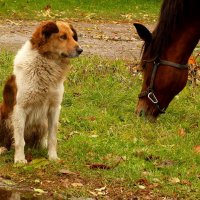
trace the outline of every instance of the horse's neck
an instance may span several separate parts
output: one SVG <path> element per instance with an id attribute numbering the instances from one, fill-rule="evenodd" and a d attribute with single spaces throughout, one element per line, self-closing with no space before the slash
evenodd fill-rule
<path id="1" fill-rule="evenodd" d="M 163 59 L 172 61 L 178 63 L 182 64 L 186 64 L 189 58 L 198 42 L 200 37 L 200 24 L 196 23 L 198 24 L 193 24 L 186 26 L 183 27 L 176 31 L 173 35 L 171 43 L 161 57 Z"/>

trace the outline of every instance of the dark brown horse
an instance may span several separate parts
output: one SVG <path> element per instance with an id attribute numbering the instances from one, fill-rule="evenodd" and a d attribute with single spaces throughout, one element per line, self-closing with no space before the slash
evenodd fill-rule
<path id="1" fill-rule="evenodd" d="M 188 76 L 188 69 L 187 64 L 188 60 L 200 38 L 200 0 L 164 0 L 161 9 L 159 21 L 155 29 L 151 35 L 150 31 L 146 27 L 138 23 L 134 24 L 139 35 L 145 42 L 144 45 L 141 63 L 143 68 L 143 81 L 142 90 L 139 96 L 138 104 L 136 110 L 136 114 L 146 116 L 152 119 L 156 119 L 159 114 L 164 112 L 173 98 L 185 87 Z"/>

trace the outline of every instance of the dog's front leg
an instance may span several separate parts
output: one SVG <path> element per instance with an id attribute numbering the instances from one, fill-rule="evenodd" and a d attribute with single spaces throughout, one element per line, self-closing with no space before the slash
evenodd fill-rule
<path id="1" fill-rule="evenodd" d="M 60 111 L 60 105 L 56 107 L 51 107 L 48 113 L 48 132 L 49 130 L 48 137 L 48 156 L 49 160 L 57 160 L 59 159 L 57 155 L 57 129 L 59 117 Z"/>
<path id="2" fill-rule="evenodd" d="M 25 123 L 26 119 L 26 115 L 23 109 L 16 105 L 14 109 L 13 116 L 13 121 L 12 119 L 14 130 L 14 139 L 15 151 L 14 162 L 17 163 L 27 163 L 26 158 L 25 160 L 24 148 L 25 144 L 24 135 Z"/>

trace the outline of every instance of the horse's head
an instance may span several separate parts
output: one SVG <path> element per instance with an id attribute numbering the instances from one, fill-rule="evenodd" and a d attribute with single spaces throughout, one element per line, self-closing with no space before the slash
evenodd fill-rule
<path id="1" fill-rule="evenodd" d="M 147 28 L 140 24 L 134 24 L 139 35 L 145 42 L 143 50 L 142 60 L 141 62 L 143 69 L 143 82 L 141 94 L 139 96 L 139 100 L 136 111 L 137 115 L 144 115 L 154 119 L 167 108 L 172 99 L 183 89 L 187 82 L 188 72 L 187 64 L 188 60 L 200 38 L 200 23 L 199 4 L 199 0 L 163 0 L 160 12 L 158 23 L 151 35 L 150 31 Z"/>
<path id="2" fill-rule="evenodd" d="M 137 115 L 142 116 L 146 116 L 152 120 L 156 119 L 158 115 L 164 112 L 173 98 L 185 87 L 187 81 L 188 71 L 185 58 L 182 60 L 177 59 L 177 49 L 173 49 L 167 48 L 163 51 L 161 55 L 157 55 L 153 49 L 152 49 L 156 42 L 154 37 L 146 27 L 140 24 L 136 23 L 134 25 L 140 37 L 145 43 L 143 49 L 141 64 L 143 69 L 143 83 L 141 92 L 139 95 L 139 99 L 136 110 Z M 163 39 L 165 37 L 163 34 Z"/>

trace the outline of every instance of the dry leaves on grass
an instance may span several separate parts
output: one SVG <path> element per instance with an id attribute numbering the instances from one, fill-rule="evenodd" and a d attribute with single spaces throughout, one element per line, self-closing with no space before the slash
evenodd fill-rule
<path id="1" fill-rule="evenodd" d="M 148 182 L 150 181 L 145 178 L 141 178 L 136 181 L 136 186 L 137 184 L 138 190 L 136 191 L 136 195 L 140 197 L 142 198 L 140 199 L 152 199 L 153 192 L 152 192 L 155 188 L 159 188 L 160 187 L 160 183 L 156 183 Z"/>
<path id="2" fill-rule="evenodd" d="M 87 166 L 91 169 L 104 169 L 108 170 L 112 169 L 112 166 L 110 166 L 103 164 L 97 163 L 93 163 L 95 164 L 88 164 Z"/>
<path id="3" fill-rule="evenodd" d="M 33 188 L 34 192 L 36 192 L 40 194 L 41 194 L 48 193 L 43 190 L 39 188 L 34 188 L 34 190 Z"/>
<path id="4" fill-rule="evenodd" d="M 99 196 L 104 196 L 108 194 L 106 186 L 103 187 L 94 189 L 96 191 L 89 191 L 89 193 L 96 197 Z"/>
<path id="5" fill-rule="evenodd" d="M 200 55 L 200 54 L 199 52 L 196 56 L 192 56 L 190 57 L 188 62 L 189 66 L 189 74 L 188 79 L 192 84 L 192 86 L 196 86 L 199 85 L 200 81 L 200 66 L 197 62 L 197 59 Z"/>
<path id="6" fill-rule="evenodd" d="M 186 180 L 181 180 L 181 182 L 179 182 L 183 185 L 191 186 L 192 185 L 190 181 Z"/>
<path id="7" fill-rule="evenodd" d="M 99 163 L 87 164 L 87 166 L 91 169 L 103 169 L 107 170 L 114 169 L 116 167 L 122 162 L 126 160 L 126 158 L 122 156 L 123 157 L 117 157 L 116 162 L 115 160 L 116 163 L 112 165 L 110 165 Z"/>
<path id="8" fill-rule="evenodd" d="M 60 171 L 59 169 L 59 173 L 65 175 L 77 175 L 77 174 L 69 170 L 65 169 L 61 169 Z"/>
<path id="9" fill-rule="evenodd" d="M 81 179 L 80 179 L 76 177 L 80 175 L 79 174 L 71 171 L 67 169 L 61 169 L 58 171 L 60 175 L 62 175 L 63 178 L 59 181 L 61 182 L 63 187 L 68 188 L 71 186 L 76 187 L 74 188 L 82 187 L 84 186 Z"/>
<path id="10" fill-rule="evenodd" d="M 155 162 L 154 164 L 156 168 L 160 169 L 168 167 L 171 167 L 175 165 L 175 161 L 171 160 L 164 160 L 160 162 Z"/>
<path id="11" fill-rule="evenodd" d="M 158 181 L 155 183 L 151 183 L 145 178 L 141 178 L 137 180 L 136 183 L 138 185 L 139 189 L 143 189 L 142 190 L 149 188 L 147 189 L 153 189 L 159 186 L 160 181 Z"/>
<path id="12" fill-rule="evenodd" d="M 54 19 L 60 17 L 66 13 L 63 11 L 58 12 L 57 10 L 53 10 L 51 6 L 52 5 L 46 5 L 42 10 L 37 13 L 38 16 L 47 18 L 52 19 Z"/>

